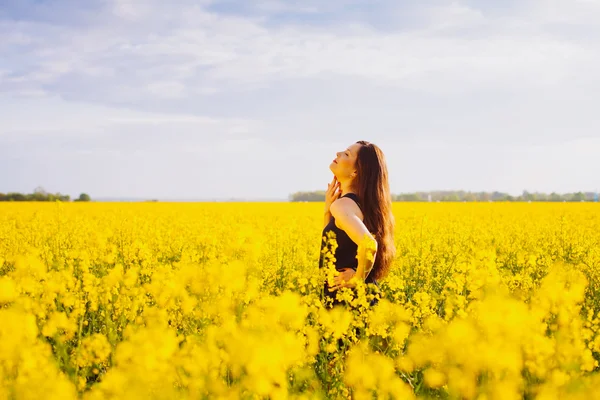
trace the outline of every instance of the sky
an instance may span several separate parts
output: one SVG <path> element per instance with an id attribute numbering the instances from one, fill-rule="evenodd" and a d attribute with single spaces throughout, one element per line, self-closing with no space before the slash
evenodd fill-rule
<path id="1" fill-rule="evenodd" d="M 284 199 L 296 191 L 325 190 L 333 175 L 328 166 L 337 153 L 360 139 L 377 144 L 386 155 L 391 193 L 438 190 L 501 191 L 510 193 L 594 191 L 600 189 L 600 0 L 409 1 L 399 0 L 289 0 L 173 0 L 0 0 L 0 192 L 32 192 L 36 187 L 77 197 L 83 191 L 97 198 L 213 199 L 217 198 Z"/>

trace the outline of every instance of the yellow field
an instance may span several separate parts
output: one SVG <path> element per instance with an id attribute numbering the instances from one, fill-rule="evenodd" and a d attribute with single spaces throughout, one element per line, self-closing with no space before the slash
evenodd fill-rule
<path id="1" fill-rule="evenodd" d="M 319 298 L 325 271 L 318 271 L 320 234 L 323 227 L 323 204 L 249 203 L 162 204 L 0 203 L 0 399 L 82 398 L 165 399 L 232 398 L 357 398 L 413 398 L 522 399 L 598 398 L 600 347 L 600 204 L 483 203 L 437 204 L 395 203 L 397 259 L 391 276 L 381 282 L 383 300 L 370 310 L 362 287 L 349 308 L 324 309 Z"/>

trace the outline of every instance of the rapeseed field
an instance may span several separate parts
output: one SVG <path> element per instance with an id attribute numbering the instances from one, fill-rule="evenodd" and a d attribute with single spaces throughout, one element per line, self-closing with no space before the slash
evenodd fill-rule
<path id="1" fill-rule="evenodd" d="M 397 256 L 391 273 L 374 292 L 363 285 L 340 293 L 349 305 L 328 309 L 321 300 L 323 282 L 331 271 L 318 268 L 324 205 L 312 203 L 59 203 L 0 203 L 0 399 L 201 399 L 206 398 L 259 399 L 358 398 L 530 399 L 599 398 L 600 322 L 600 205 L 593 203 L 394 203 Z M 367 306 L 372 295 L 382 297 L 376 307 Z"/>

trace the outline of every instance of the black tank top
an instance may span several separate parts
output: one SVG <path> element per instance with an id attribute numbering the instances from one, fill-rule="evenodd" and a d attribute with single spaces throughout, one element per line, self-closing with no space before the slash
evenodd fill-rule
<path id="1" fill-rule="evenodd" d="M 337 270 L 341 270 L 345 268 L 351 268 L 357 271 L 358 261 L 356 257 L 358 247 L 356 243 L 347 235 L 345 231 L 339 228 L 335 224 L 335 218 L 332 216 L 329 222 L 322 231 L 321 251 L 320 253 L 319 268 L 324 268 L 324 257 L 323 250 L 326 246 L 330 249 L 330 245 L 326 240 L 328 232 L 334 232 L 337 243 L 337 247 L 334 255 L 335 257 L 335 267 Z M 348 193 L 340 197 L 348 197 L 355 201 L 360 209 L 360 203 L 356 194 L 352 193 Z M 373 268 L 365 280 L 365 283 L 372 283 L 377 284 L 376 280 L 373 278 L 374 274 Z"/>

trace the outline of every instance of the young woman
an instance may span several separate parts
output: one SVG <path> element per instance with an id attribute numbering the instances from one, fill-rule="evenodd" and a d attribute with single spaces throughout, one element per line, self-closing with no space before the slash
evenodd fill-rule
<path id="1" fill-rule="evenodd" d="M 331 286 L 325 281 L 324 292 L 326 304 L 331 306 L 341 303 L 335 299 L 337 289 L 344 287 L 355 287 L 359 280 L 378 286 L 377 282 L 388 274 L 396 252 L 393 236 L 395 222 L 392 212 L 391 194 L 389 188 L 387 167 L 384 155 L 379 147 L 366 141 L 358 141 L 337 155 L 328 168 L 335 174 L 326 192 L 324 229 L 322 235 L 320 269 L 325 265 L 325 253 L 332 248 L 329 237 L 335 235 L 337 247 L 333 253 L 335 258 L 335 267 L 338 272 Z M 376 297 L 371 305 L 377 302 Z"/>

